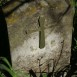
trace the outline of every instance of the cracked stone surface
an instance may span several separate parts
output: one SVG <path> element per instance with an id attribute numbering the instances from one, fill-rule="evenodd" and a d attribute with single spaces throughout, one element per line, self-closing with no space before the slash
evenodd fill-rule
<path id="1" fill-rule="evenodd" d="M 27 3 L 26 3 L 20 7 L 6 18 L 6 19 L 8 26 L 9 38 L 10 42 L 11 54 L 12 60 L 12 64 L 15 70 L 22 70 L 26 72 L 27 72 L 31 69 L 32 69 L 37 72 L 39 72 L 39 64 L 38 59 L 40 60 L 41 68 L 42 72 L 43 70 L 47 71 L 47 67 L 48 63 L 50 65 L 49 70 L 50 71 L 52 71 L 54 65 L 55 71 L 60 70 L 70 63 L 71 47 L 72 32 L 72 28 L 73 20 L 74 10 L 72 6 L 70 6 L 70 2 L 69 0 L 69 4 L 64 0 L 40 0 L 38 1 L 34 1 Z M 39 39 L 41 38 L 43 42 L 45 40 L 45 46 L 43 48 L 39 48 L 40 43 L 38 42 L 40 41 Z M 43 28 L 43 31 L 45 35 L 45 37 L 43 36 L 40 37 L 41 27 L 40 29 L 39 23 L 42 24 Z M 40 17 L 44 18 L 38 23 L 39 16 Z M 44 39 L 42 39 L 43 37 Z"/>

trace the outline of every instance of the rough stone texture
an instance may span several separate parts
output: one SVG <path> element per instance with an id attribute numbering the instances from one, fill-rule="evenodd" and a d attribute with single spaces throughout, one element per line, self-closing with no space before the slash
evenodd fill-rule
<path id="1" fill-rule="evenodd" d="M 41 59 L 40 63 L 43 64 L 41 67 L 42 72 L 45 68 L 46 70 L 44 71 L 47 71 L 47 69 L 46 69 L 48 64 L 50 65 L 50 71 L 52 71 L 54 66 L 55 71 L 60 70 L 70 63 L 71 46 L 72 32 L 73 14 L 74 14 L 73 9 L 73 7 L 69 7 L 70 1 L 69 4 L 64 0 L 37 0 L 39 1 L 34 1 L 27 3 L 26 3 L 15 11 L 10 15 L 6 19 L 8 26 L 9 38 L 10 42 L 11 54 L 13 67 L 17 70 L 22 70 L 26 72 L 30 69 L 32 69 L 37 72 L 39 71 L 39 64 L 38 59 Z M 43 23 L 44 28 L 45 38 L 45 47 L 40 49 L 39 46 L 39 32 L 40 30 L 38 20 L 40 16 L 41 18 L 42 16 L 43 20 L 41 20 L 44 24 Z"/>

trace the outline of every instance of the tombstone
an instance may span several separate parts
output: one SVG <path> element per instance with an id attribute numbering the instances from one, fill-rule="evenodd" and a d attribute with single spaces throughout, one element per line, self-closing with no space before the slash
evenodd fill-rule
<path id="1" fill-rule="evenodd" d="M 70 64 L 71 49 L 72 31 L 74 10 L 72 6 L 71 7 L 71 2 L 67 0 L 40 0 L 38 1 L 33 1 L 26 3 L 25 3 L 16 10 L 11 13 L 6 19 L 8 26 L 8 30 L 10 43 L 11 55 L 12 61 L 12 65 L 15 70 L 21 70 L 25 72 L 27 72 L 31 69 L 32 69 L 37 72 L 39 72 L 40 71 L 39 66 L 39 60 L 40 62 L 40 67 L 42 72 L 46 72 L 48 71 L 47 66 L 49 63 L 49 70 L 51 73 L 54 67 L 54 72 L 62 70 L 65 67 Z M 5 8 L 4 7 L 4 12 L 7 12 L 8 10 L 7 8 L 9 7 L 9 9 L 13 7 L 11 5 L 9 6 Z"/>

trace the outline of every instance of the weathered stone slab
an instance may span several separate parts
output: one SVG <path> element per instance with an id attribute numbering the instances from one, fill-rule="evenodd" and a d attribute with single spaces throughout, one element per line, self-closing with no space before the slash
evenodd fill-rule
<path id="1" fill-rule="evenodd" d="M 72 32 L 73 16 L 74 12 L 73 11 L 73 7 L 70 6 L 70 2 L 66 2 L 69 0 L 38 0 L 40 1 L 35 1 L 28 3 L 26 3 L 15 11 L 10 15 L 6 19 L 8 26 L 9 37 L 10 41 L 11 55 L 12 59 L 12 63 L 13 67 L 17 70 L 22 70 L 26 72 L 31 69 L 32 69 L 37 72 L 39 72 L 39 61 L 40 59 L 41 68 L 42 72 L 43 70 L 47 71 L 47 66 L 49 63 L 49 70 L 52 71 L 54 66 L 54 71 L 58 71 L 60 70 L 70 63 L 71 47 Z"/>

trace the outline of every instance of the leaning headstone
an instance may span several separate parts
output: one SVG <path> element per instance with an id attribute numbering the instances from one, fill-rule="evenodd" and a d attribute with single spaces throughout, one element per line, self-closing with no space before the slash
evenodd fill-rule
<path id="1" fill-rule="evenodd" d="M 74 10 L 72 6 L 71 7 L 71 2 L 67 0 L 35 0 L 37 1 L 32 1 L 24 4 L 21 6 L 16 10 L 11 13 L 6 19 L 8 26 L 9 37 L 10 43 L 11 55 L 13 68 L 16 70 L 21 70 L 25 72 L 27 72 L 31 69 L 35 71 L 35 72 L 39 72 L 41 67 L 41 69 L 42 72 L 48 72 L 46 71 L 52 72 L 54 68 L 55 73 L 57 71 L 63 70 L 62 69 L 65 67 L 70 64 L 71 49 L 72 31 L 73 20 Z M 6 11 L 7 11 L 7 7 L 3 10 Z M 13 6 L 9 6 L 10 9 Z"/>

